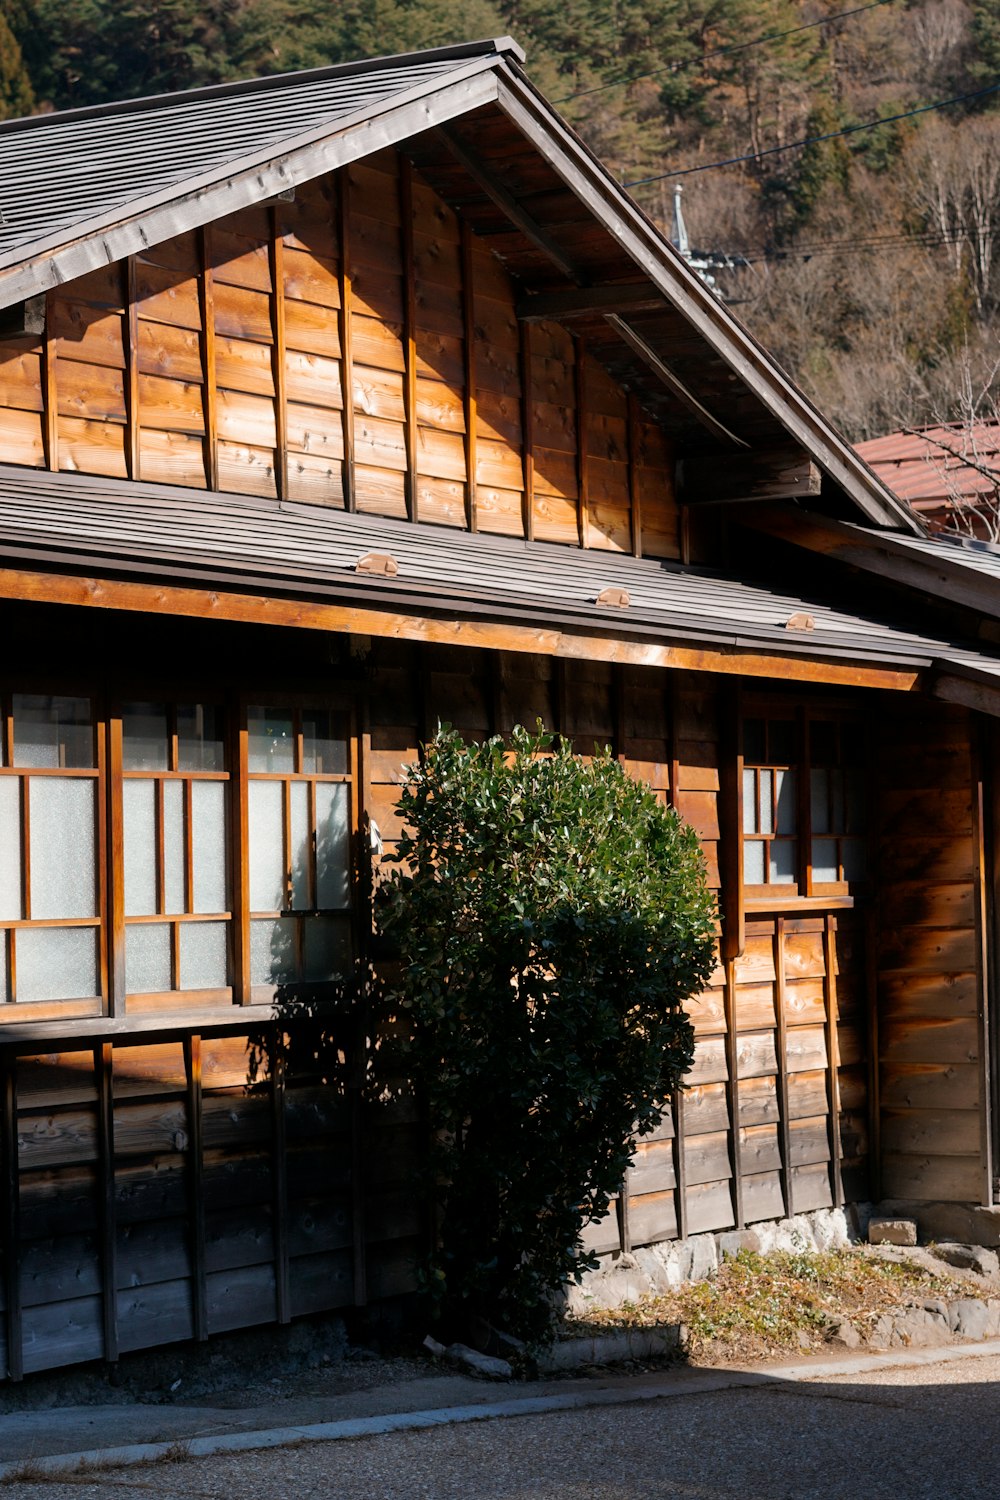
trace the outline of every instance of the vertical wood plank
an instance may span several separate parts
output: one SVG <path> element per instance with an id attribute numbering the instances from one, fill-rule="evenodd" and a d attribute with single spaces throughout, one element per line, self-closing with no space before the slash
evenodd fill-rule
<path id="1" fill-rule="evenodd" d="M 106 811 L 108 804 L 108 750 L 107 731 L 108 723 L 107 702 L 103 697 L 96 702 L 100 704 L 95 719 L 98 808 L 96 835 L 98 913 L 101 919 L 98 934 L 100 989 L 104 1011 L 110 1006 L 110 965 L 109 942 L 110 900 L 108 854 L 110 828 Z"/>
<path id="2" fill-rule="evenodd" d="M 12 1052 L 5 1050 L 0 1061 L 0 1087 L 2 1093 L 2 1175 L 3 1265 L 6 1312 L 7 1365 L 9 1378 L 16 1382 L 23 1378 L 23 1334 L 20 1265 L 19 1171 L 17 1137 L 17 1097 L 16 1058 Z"/>
<path id="3" fill-rule="evenodd" d="M 577 479 L 578 496 L 577 505 L 578 541 L 582 548 L 588 548 L 590 543 L 588 499 L 589 495 L 589 436 L 586 385 L 586 346 L 582 335 L 573 339 L 575 357 L 574 376 L 576 419 Z"/>
<path id="4" fill-rule="evenodd" d="M 991 1153 L 994 1164 L 994 1179 L 990 1186 L 993 1203 L 1000 1201 L 1000 1181 L 997 1176 L 997 1168 L 1000 1163 L 1000 770 L 1000 727 L 995 719 L 989 719 L 984 726 L 985 741 L 984 752 L 985 784 L 987 793 L 984 816 L 988 860 L 986 890 L 988 916 L 987 945 L 989 960 L 987 989 L 991 1098 Z"/>
<path id="5" fill-rule="evenodd" d="M 985 1206 L 991 1205 L 993 1194 L 993 1144 L 994 1124 L 992 1116 L 993 1094 L 991 1067 L 988 992 L 989 954 L 988 942 L 987 889 L 989 878 L 986 841 L 987 792 L 984 776 L 986 730 L 975 720 L 972 726 L 973 835 L 976 861 L 975 872 L 975 920 L 977 963 L 977 1014 L 980 1063 L 983 1082 L 980 1120 L 982 1177 L 981 1200 Z"/>
<path id="6" fill-rule="evenodd" d="M 230 764 L 233 768 L 234 815 L 232 821 L 233 921 L 234 997 L 240 1005 L 249 1005 L 251 1001 L 249 873 L 249 824 L 248 737 L 245 705 L 233 698 L 230 702 Z"/>
<path id="7" fill-rule="evenodd" d="M 412 165 L 408 157 L 400 152 L 398 186 L 400 211 L 403 288 L 404 425 L 406 453 L 405 495 L 408 518 L 412 521 L 418 520 L 418 446 L 416 392 L 416 304 Z"/>
<path id="8" fill-rule="evenodd" d="M 791 1166 L 791 1153 L 787 1036 L 787 1002 L 785 968 L 784 917 L 778 917 L 775 922 L 773 945 L 775 973 L 775 996 L 777 1031 L 776 1043 L 780 1149 L 781 1153 L 781 1175 L 785 1217 L 794 1215 L 793 1196 L 793 1176 Z"/>
<path id="9" fill-rule="evenodd" d="M 272 317 L 273 335 L 272 356 L 275 399 L 276 457 L 275 464 L 276 492 L 279 502 L 288 498 L 288 430 L 287 407 L 284 247 L 277 206 L 272 205 L 270 212 L 270 226 L 269 251 L 272 285 Z"/>
<path id="10" fill-rule="evenodd" d="M 864 915 L 865 961 L 865 995 L 867 1015 L 867 1078 L 868 1086 L 867 1115 L 869 1135 L 869 1194 L 871 1201 L 878 1202 L 882 1199 L 881 1172 L 881 1072 L 879 1062 L 879 1025 L 878 934 L 881 929 L 878 892 L 881 884 L 875 874 L 875 897 Z"/>
<path id="11" fill-rule="evenodd" d="M 352 333 L 352 302 L 350 220 L 350 187 L 347 167 L 338 172 L 338 227 L 340 247 L 340 333 L 343 437 L 345 458 L 343 471 L 345 507 L 350 513 L 357 510 L 355 471 L 354 409 Z"/>
<path id="12" fill-rule="evenodd" d="M 738 687 L 725 683 L 720 693 L 720 785 L 719 804 L 720 826 L 720 914 L 722 921 L 722 956 L 728 960 L 741 956 L 745 946 L 745 913 L 742 840 L 743 816 L 743 762 L 741 725 L 742 701 Z"/>
<path id="13" fill-rule="evenodd" d="M 735 963 L 730 957 L 724 963 L 725 985 L 726 1052 L 728 1077 L 727 1090 L 730 1120 L 730 1153 L 732 1172 L 732 1194 L 735 1225 L 738 1230 L 744 1227 L 743 1187 L 741 1161 L 737 1028 L 735 1008 Z"/>
<path id="14" fill-rule="evenodd" d="M 140 478 L 140 448 L 139 444 L 140 422 L 138 391 L 138 305 L 135 256 L 128 256 L 125 262 L 124 272 L 125 385 L 126 424 L 126 467 L 128 478 L 135 480 Z"/>
<path id="15" fill-rule="evenodd" d="M 109 794 L 107 800 L 108 896 L 108 1011 L 112 1017 L 124 1015 L 126 1006 L 125 959 L 126 938 L 125 929 L 123 791 L 123 736 L 120 706 L 114 704 L 108 718 L 108 776 Z"/>
<path id="16" fill-rule="evenodd" d="M 199 292 L 202 326 L 201 350 L 202 354 L 205 429 L 204 452 L 207 488 L 216 492 L 219 487 L 217 396 L 217 373 L 214 302 L 214 277 L 211 246 L 211 225 L 205 225 L 198 231 L 200 261 Z"/>
<path id="17" fill-rule="evenodd" d="M 839 1065 L 839 1043 L 837 1023 L 836 952 L 836 918 L 828 913 L 825 919 L 823 936 L 824 952 L 824 994 L 826 1014 L 827 1048 L 827 1087 L 833 1199 L 835 1207 L 842 1206 L 844 1200 L 841 1161 L 842 1156 L 840 1122 Z"/>
<path id="18" fill-rule="evenodd" d="M 190 1232 L 192 1319 L 196 1339 L 203 1342 L 208 1336 L 204 1162 L 202 1055 L 201 1035 L 192 1033 L 184 1039 L 184 1055 L 187 1091 L 188 1155 L 188 1193 Z"/>
<path id="19" fill-rule="evenodd" d="M 281 1025 L 274 1027 L 271 1054 L 271 1086 L 274 1216 L 274 1259 L 276 1318 L 279 1324 L 288 1324 L 291 1318 L 289 1270 L 288 1215 L 288 1157 L 287 1148 L 285 1039 Z"/>
<path id="20" fill-rule="evenodd" d="M 473 532 L 478 531 L 477 502 L 477 387 L 475 319 L 473 234 L 469 224 L 463 219 L 461 226 L 464 380 L 465 460 L 467 478 L 466 495 L 466 518 L 468 529 Z"/>
<path id="21" fill-rule="evenodd" d="M 52 331 L 52 305 L 53 295 L 50 291 L 46 296 L 46 311 L 42 366 L 44 421 L 43 427 L 44 459 L 47 468 L 54 472 L 59 470 L 58 388 L 58 362 L 56 344 Z"/>
<path id="22" fill-rule="evenodd" d="M 673 1158 L 676 1186 L 675 1192 L 677 1233 L 679 1238 L 683 1240 L 688 1236 L 687 1182 L 685 1140 L 685 1092 L 682 1085 L 673 1093 L 672 1106 L 674 1131 L 673 1138 Z"/>
<path id="23" fill-rule="evenodd" d="M 529 541 L 534 540 L 534 429 L 532 365 L 532 324 L 523 320 L 520 325 L 520 355 L 522 396 L 521 407 L 522 426 L 524 506 L 523 515 L 523 529 L 525 538 Z"/>
<path id="24" fill-rule="evenodd" d="M 669 742 L 668 781 L 668 803 L 675 811 L 679 808 L 681 769 L 678 728 L 680 712 L 680 677 L 677 671 L 668 668 L 666 673 L 665 690 L 667 698 L 667 713 Z"/>
<path id="25" fill-rule="evenodd" d="M 627 393 L 627 446 L 628 482 L 630 501 L 630 537 L 632 554 L 636 557 L 643 556 L 642 539 L 642 521 L 641 498 L 638 476 L 639 432 L 639 412 L 637 399 L 632 391 Z"/>
<path id="26" fill-rule="evenodd" d="M 113 1068 L 113 1050 L 111 1042 L 100 1042 L 93 1048 L 93 1064 L 97 1089 L 98 1111 L 98 1183 L 101 1248 L 102 1310 L 104 1357 L 107 1362 L 117 1362 L 119 1355 L 117 1305 L 117 1239 L 115 1183 Z"/>

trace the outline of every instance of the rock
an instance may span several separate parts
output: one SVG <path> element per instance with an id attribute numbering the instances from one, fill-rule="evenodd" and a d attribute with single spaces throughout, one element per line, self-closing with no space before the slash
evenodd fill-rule
<path id="1" fill-rule="evenodd" d="M 505 1360 L 482 1354 L 463 1344 L 456 1343 L 449 1346 L 444 1352 L 449 1361 L 480 1375 L 495 1379 L 512 1379 L 513 1373 L 511 1365 Z"/>
<path id="2" fill-rule="evenodd" d="M 981 1247 L 951 1242 L 944 1242 L 931 1247 L 931 1254 L 939 1260 L 952 1267 L 973 1272 L 984 1277 L 997 1277 L 1000 1273 L 1000 1259 L 995 1252 Z"/>
<path id="3" fill-rule="evenodd" d="M 423 1347 L 435 1357 L 439 1358 L 444 1357 L 447 1353 L 446 1347 L 429 1335 L 428 1334 L 423 1341 Z"/>
<path id="4" fill-rule="evenodd" d="M 888 1341 L 889 1347 L 919 1348 L 936 1347 L 949 1343 L 951 1332 L 948 1315 L 943 1311 L 936 1311 L 924 1305 L 905 1309 L 892 1317 L 890 1335 Z M 886 1320 L 880 1319 L 879 1324 Z"/>
<path id="5" fill-rule="evenodd" d="M 692 1257 L 690 1275 L 691 1281 L 698 1281 L 714 1275 L 718 1271 L 719 1261 L 716 1240 L 712 1234 L 695 1235 L 688 1241 Z"/>
<path id="6" fill-rule="evenodd" d="M 849 1248 L 851 1236 L 847 1215 L 843 1209 L 820 1209 L 809 1215 L 811 1233 L 818 1251 L 843 1250 Z"/>
<path id="7" fill-rule="evenodd" d="M 873 1218 L 868 1223 L 868 1239 L 870 1244 L 890 1244 L 900 1246 L 915 1246 L 917 1242 L 917 1225 L 914 1219 L 899 1219 Z"/>
<path id="8" fill-rule="evenodd" d="M 964 1298 L 951 1302 L 948 1311 L 951 1330 L 960 1338 L 972 1341 L 981 1341 L 990 1336 L 991 1312 L 986 1303 L 978 1299 Z"/>
<path id="9" fill-rule="evenodd" d="M 680 1279 L 671 1277 L 669 1263 L 664 1257 L 657 1253 L 657 1249 L 646 1247 L 635 1252 L 635 1259 L 639 1270 L 648 1282 L 650 1290 L 654 1295 L 661 1295 L 670 1291 L 680 1284 Z"/>
<path id="10" fill-rule="evenodd" d="M 759 1252 L 761 1248 L 760 1236 L 755 1231 L 749 1230 L 720 1233 L 716 1238 L 718 1254 L 720 1261 L 726 1257 L 735 1257 L 740 1251 Z"/>
<path id="11" fill-rule="evenodd" d="M 854 1349 L 862 1347 L 863 1341 L 859 1332 L 848 1319 L 837 1319 L 830 1324 L 827 1333 L 827 1339 L 829 1343 L 843 1348 Z"/>

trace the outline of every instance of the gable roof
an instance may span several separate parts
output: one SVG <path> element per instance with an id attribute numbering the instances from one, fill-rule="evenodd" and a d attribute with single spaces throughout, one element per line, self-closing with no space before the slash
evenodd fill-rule
<path id="1" fill-rule="evenodd" d="M 859 458 L 741 324 L 717 299 L 521 72 L 522 53 L 508 37 L 482 43 L 23 120 L 0 126 L 0 203 L 8 226 L 0 226 L 0 306 L 10 304 L 181 232 L 281 192 L 388 145 L 416 142 L 418 153 L 440 127 L 461 126 L 447 141 L 463 172 L 470 166 L 461 130 L 477 127 L 492 143 L 487 183 L 465 180 L 452 206 L 473 214 L 473 228 L 483 233 L 481 205 L 504 221 L 543 269 L 542 290 L 608 287 L 627 278 L 653 299 L 642 318 L 614 305 L 597 309 L 596 322 L 630 384 L 652 386 L 727 447 L 769 446 L 790 438 L 815 461 L 858 516 L 873 524 L 918 533 L 921 525 Z M 518 151 L 504 149 L 511 141 L 538 164 L 530 188 L 517 185 Z M 525 270 L 516 244 L 504 258 L 516 275 Z M 579 233 L 580 207 L 593 233 Z M 687 335 L 687 349 L 678 349 L 678 331 Z M 553 225 L 538 236 L 538 217 Z"/>
<path id="2" fill-rule="evenodd" d="M 967 425 L 959 422 L 934 425 L 915 430 L 897 432 L 857 444 L 857 451 L 891 490 L 927 520 L 939 526 L 948 526 L 957 510 L 969 514 L 981 496 L 996 496 L 1000 488 L 1000 422 L 981 421 Z"/>

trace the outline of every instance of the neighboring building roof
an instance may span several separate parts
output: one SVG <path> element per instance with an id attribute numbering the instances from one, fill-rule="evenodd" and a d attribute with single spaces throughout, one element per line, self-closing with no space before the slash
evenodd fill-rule
<path id="1" fill-rule="evenodd" d="M 708 569 L 458 530 L 277 501 L 4 467 L 0 469 L 0 557 L 21 567 L 98 571 L 131 577 L 404 610 L 595 630 L 672 642 L 920 668 L 969 658 L 1000 674 L 1000 662 L 962 646 L 812 597 L 776 591 Z M 395 577 L 364 577 L 355 570 L 360 556 L 372 551 L 392 554 L 399 567 Z M 626 589 L 631 599 L 627 610 L 609 609 L 595 601 L 607 585 Z M 816 625 L 809 632 L 788 629 L 790 617 L 810 613 Z"/>
<path id="2" fill-rule="evenodd" d="M 894 433 L 858 444 L 857 451 L 890 489 L 937 529 L 954 523 L 956 510 L 969 510 L 986 496 L 996 501 L 1000 485 L 1000 422 L 982 422 L 970 424 L 950 423 Z"/>
<path id="3" fill-rule="evenodd" d="M 641 333 L 646 355 L 636 353 L 637 331 L 611 310 L 620 327 L 611 333 L 604 308 L 597 321 L 616 347 L 630 337 L 628 383 L 669 389 L 687 413 L 721 433 L 734 451 L 791 438 L 821 467 L 861 516 L 876 524 L 918 532 L 920 523 L 886 488 L 687 264 L 521 72 L 522 53 L 508 37 L 493 41 L 12 122 L 0 126 L 0 203 L 8 228 L 0 227 L 0 306 L 8 305 L 252 203 L 259 202 L 388 145 L 426 140 L 436 129 L 478 121 L 491 143 L 486 186 L 473 184 L 471 202 L 485 198 L 505 216 L 505 229 L 530 237 L 544 223 L 540 248 L 549 286 L 587 289 L 645 277 L 663 312 L 644 318 Z M 604 234 L 583 235 L 564 203 L 568 188 Z M 535 154 L 531 182 L 522 187 L 517 180 L 526 141 Z M 679 326 L 694 331 L 693 352 L 677 351 Z M 686 390 L 687 368 L 700 365 L 702 379 Z M 469 164 L 461 141 L 450 145 Z M 537 267 L 539 240 L 528 247 Z"/>

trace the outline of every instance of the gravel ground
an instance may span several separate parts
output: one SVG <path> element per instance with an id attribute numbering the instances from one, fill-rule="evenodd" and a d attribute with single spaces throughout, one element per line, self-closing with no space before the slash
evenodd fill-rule
<path id="1" fill-rule="evenodd" d="M 650 1500 L 678 1496 L 725 1500 L 878 1500 L 899 1494 L 909 1500 L 981 1500 L 997 1493 L 1000 1417 L 997 1395 L 999 1356 L 842 1377 L 793 1386 L 778 1380 L 758 1387 L 676 1397 L 656 1403 L 470 1424 L 344 1443 L 322 1444 L 79 1476 L 75 1481 L 19 1482 L 0 1491 L 5 1500 L 75 1500 L 95 1494 L 113 1500 L 190 1500 L 252 1494 L 255 1500 L 514 1500 Z"/>

